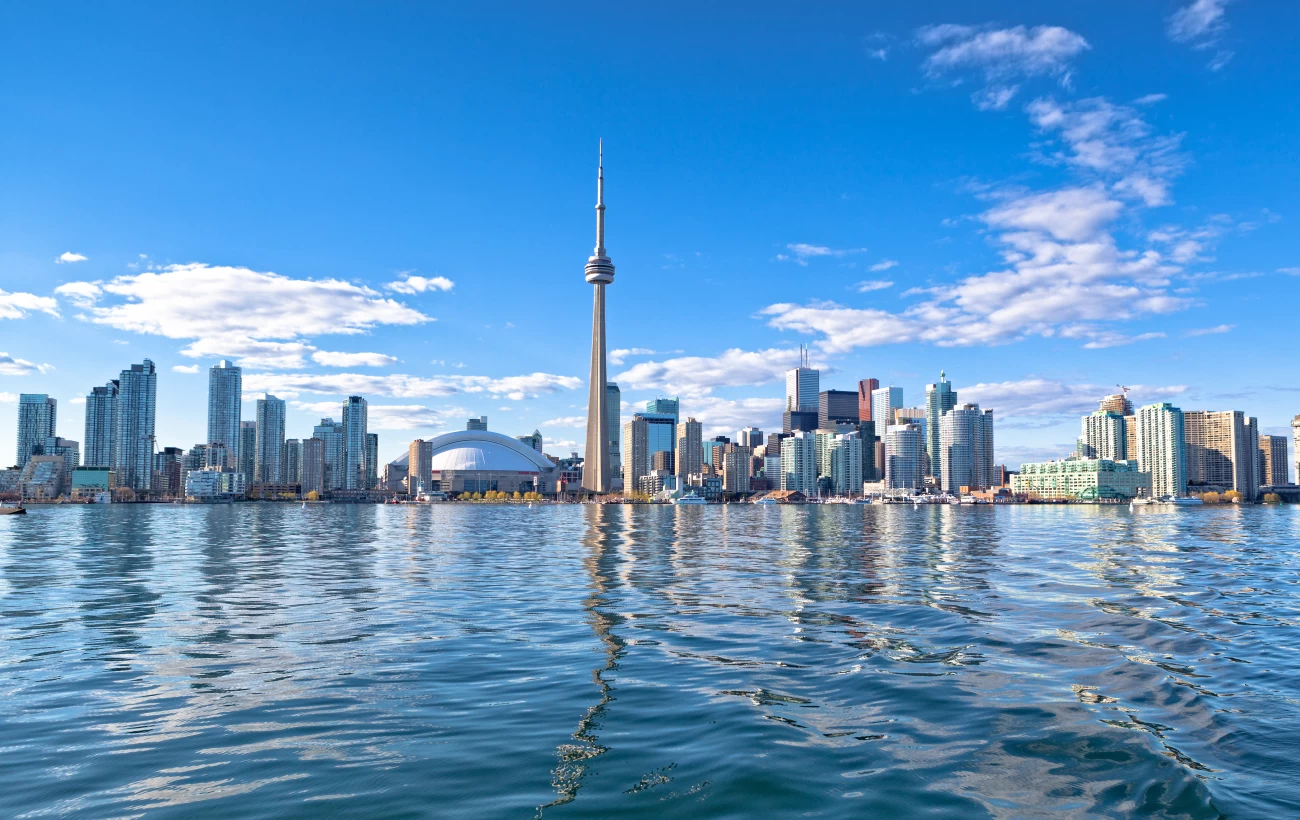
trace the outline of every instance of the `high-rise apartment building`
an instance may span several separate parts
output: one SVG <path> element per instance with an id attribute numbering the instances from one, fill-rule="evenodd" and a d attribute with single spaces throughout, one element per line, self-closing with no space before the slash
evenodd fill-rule
<path id="1" fill-rule="evenodd" d="M 222 443 L 235 460 L 231 467 L 239 464 L 240 431 L 242 399 L 242 370 L 230 361 L 224 360 L 209 369 L 209 381 L 207 431 L 207 443 Z M 246 477 L 246 482 L 250 484 L 255 480 L 251 474 Z"/>
<path id="2" fill-rule="evenodd" d="M 360 396 L 349 396 L 343 406 L 342 422 L 344 437 L 344 481 L 343 488 L 349 490 L 364 490 L 369 488 L 369 467 L 367 461 L 368 401 Z M 481 420 L 485 431 L 487 419 L 484 415 Z"/>
<path id="3" fill-rule="evenodd" d="M 94 387 L 86 399 L 85 414 L 84 450 L 83 454 L 85 466 L 98 467 L 113 467 L 115 452 L 114 441 L 119 383 L 116 379 L 101 387 Z"/>
<path id="4" fill-rule="evenodd" d="M 1184 416 L 1184 439 L 1188 492 L 1236 490 L 1248 501 L 1254 501 L 1258 494 L 1260 468 L 1258 422 L 1241 411 L 1185 411 Z"/>
<path id="5" fill-rule="evenodd" d="M 702 424 L 693 417 L 689 417 L 686 421 L 678 425 L 675 461 L 677 474 L 685 479 L 690 476 L 701 472 L 702 460 Z"/>
<path id="6" fill-rule="evenodd" d="M 114 464 L 118 485 L 138 492 L 150 490 L 155 440 L 157 377 L 155 365 L 151 360 L 147 359 L 120 372 L 114 438 L 115 455 Z"/>
<path id="7" fill-rule="evenodd" d="M 408 447 L 408 491 L 413 494 L 431 489 L 431 466 L 433 451 L 433 442 L 415 438 Z"/>
<path id="8" fill-rule="evenodd" d="M 933 475 L 932 468 L 937 466 L 930 463 L 929 453 L 926 448 L 928 440 L 928 418 L 924 408 L 914 408 L 900 407 L 893 410 L 894 425 L 910 424 L 918 429 L 922 438 L 921 468 L 923 477 Z"/>
<path id="9" fill-rule="evenodd" d="M 879 381 L 874 378 L 869 378 L 858 381 L 859 421 L 871 421 L 875 420 L 872 396 L 873 392 L 879 388 Z"/>
<path id="10" fill-rule="evenodd" d="M 1080 440 L 1080 456 L 1089 459 L 1102 459 L 1117 461 L 1129 459 L 1127 443 L 1127 424 L 1123 414 L 1112 411 L 1100 410 L 1082 418 L 1082 434 Z"/>
<path id="11" fill-rule="evenodd" d="M 1293 446 L 1292 451 L 1295 461 L 1295 473 L 1297 482 L 1300 483 L 1300 415 L 1296 415 L 1293 419 L 1291 425 L 1293 433 Z"/>
<path id="12" fill-rule="evenodd" d="M 649 423 L 644 414 L 634 414 L 631 420 L 624 424 L 623 435 L 623 484 L 625 492 L 633 491 L 639 486 L 638 481 L 650 472 L 652 456 L 649 446 Z"/>
<path id="13" fill-rule="evenodd" d="M 313 429 L 313 437 L 322 441 L 321 465 L 323 486 L 327 490 L 343 489 L 345 482 L 345 456 L 346 446 L 343 425 L 328 417 L 322 419 Z M 306 469 L 306 455 L 304 455 L 304 469 Z"/>
<path id="14" fill-rule="evenodd" d="M 957 394 L 946 377 L 946 372 L 941 371 L 939 382 L 926 385 L 925 428 L 926 450 L 930 468 L 930 474 L 936 477 L 939 486 L 945 486 L 942 475 L 941 436 L 940 423 L 943 415 L 957 406 Z"/>
<path id="15" fill-rule="evenodd" d="M 1106 395 L 1100 402 L 1099 407 L 1099 412 L 1111 412 L 1116 413 L 1122 416 L 1133 416 L 1135 412 L 1133 404 L 1127 397 L 1126 393 Z"/>
<path id="16" fill-rule="evenodd" d="M 1260 461 L 1261 471 L 1260 482 L 1261 486 L 1276 486 L 1289 484 L 1288 446 L 1286 437 L 1274 435 L 1260 435 Z"/>
<path id="17" fill-rule="evenodd" d="M 676 447 L 676 438 L 677 417 L 669 413 L 655 413 L 648 412 L 640 414 L 647 422 L 648 463 L 653 463 L 654 453 L 664 452 L 673 453 Z"/>
<path id="18" fill-rule="evenodd" d="M 250 486 L 255 480 L 257 432 L 257 421 L 241 421 L 239 431 L 239 441 L 234 457 L 237 471 L 245 476 L 245 486 Z"/>
<path id="19" fill-rule="evenodd" d="M 1187 466 L 1185 453 L 1184 414 L 1180 409 L 1166 402 L 1141 407 L 1136 414 L 1137 459 L 1140 472 L 1150 474 L 1153 497 L 1174 496 L 1185 496 L 1187 491 Z"/>
<path id="20" fill-rule="evenodd" d="M 617 383 L 609 382 L 606 387 L 609 443 L 610 475 L 621 480 L 622 469 L 621 462 L 621 447 L 620 443 L 622 427 L 621 420 L 621 391 Z"/>
<path id="21" fill-rule="evenodd" d="M 946 493 L 959 493 L 964 486 L 972 490 L 982 490 L 993 486 L 991 475 L 993 467 L 993 411 L 981 411 L 977 404 L 966 404 L 947 411 L 940 420 L 940 488 Z"/>
<path id="22" fill-rule="evenodd" d="M 378 488 L 379 482 L 378 438 L 376 433 L 366 433 L 365 442 L 367 489 L 373 490 Z"/>
<path id="23" fill-rule="evenodd" d="M 736 444 L 727 444 L 724 449 L 722 455 L 721 469 L 724 491 L 728 493 L 748 493 L 750 489 L 750 478 L 752 459 L 752 447 Z"/>
<path id="24" fill-rule="evenodd" d="M 302 441 L 302 459 L 301 492 L 304 496 L 313 491 L 321 495 L 327 490 L 326 477 L 326 443 L 322 438 L 313 437 Z"/>
<path id="25" fill-rule="evenodd" d="M 832 479 L 835 493 L 843 495 L 861 495 L 864 478 L 862 473 L 863 455 L 863 442 L 858 433 L 836 434 L 829 445 L 829 474 Z"/>
<path id="26" fill-rule="evenodd" d="M 284 401 L 268 393 L 256 402 L 255 457 L 252 483 L 281 484 L 285 483 L 284 463 L 285 427 L 286 405 Z"/>
<path id="27" fill-rule="evenodd" d="M 295 438 L 285 440 L 283 461 L 284 467 L 284 484 L 301 484 L 301 459 L 302 455 L 301 442 Z"/>
<path id="28" fill-rule="evenodd" d="M 924 437 L 920 428 L 914 424 L 906 423 L 887 426 L 884 442 L 885 448 L 885 488 L 893 490 L 915 490 L 924 487 L 924 462 L 925 456 Z"/>
<path id="29" fill-rule="evenodd" d="M 754 449 L 765 444 L 765 438 L 762 430 L 751 426 L 742 429 L 737 435 L 737 442 L 742 446 L 746 446 Z"/>
<path id="30" fill-rule="evenodd" d="M 815 433 L 799 431 L 781 440 L 781 464 L 780 489 L 798 491 L 810 496 L 816 491 L 817 481 Z"/>
<path id="31" fill-rule="evenodd" d="M 57 414 L 57 401 L 45 394 L 21 394 L 19 398 L 17 436 L 16 465 L 20 468 L 24 467 L 33 455 L 53 455 L 43 453 L 43 445 L 47 438 L 56 436 Z"/>
<path id="32" fill-rule="evenodd" d="M 890 385 L 886 387 L 874 389 L 872 393 L 872 418 L 876 423 L 876 428 L 878 437 L 890 425 L 895 423 L 894 411 L 903 407 L 903 388 Z"/>
<path id="33" fill-rule="evenodd" d="M 880 479 L 878 471 L 879 465 L 877 458 L 877 450 L 876 423 L 871 420 L 863 420 L 857 425 L 860 438 L 862 442 L 862 453 L 863 459 L 861 468 L 863 481 L 876 481 Z"/>
<path id="34" fill-rule="evenodd" d="M 63 458 L 64 470 L 63 485 L 65 490 L 71 487 L 72 472 L 80 463 L 80 442 L 56 436 L 49 436 L 42 444 L 40 454 L 48 456 L 59 456 Z"/>
<path id="35" fill-rule="evenodd" d="M 819 371 L 808 366 L 807 350 L 801 349 L 800 354 L 801 358 L 799 366 L 786 372 L 786 411 L 816 412 L 818 408 L 819 380 Z"/>
<path id="36" fill-rule="evenodd" d="M 852 391 L 834 390 L 829 390 L 818 393 L 818 429 L 828 429 L 837 424 L 851 424 L 855 425 L 859 422 L 858 395 Z"/>

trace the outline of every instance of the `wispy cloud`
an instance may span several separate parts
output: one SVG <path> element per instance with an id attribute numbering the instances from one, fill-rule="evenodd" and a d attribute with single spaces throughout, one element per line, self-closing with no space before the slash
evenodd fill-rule
<path id="1" fill-rule="evenodd" d="M 585 416 L 577 415 L 559 417 L 547 420 L 541 423 L 541 427 L 580 428 L 585 428 L 587 420 Z"/>
<path id="2" fill-rule="evenodd" d="M 315 351 L 311 356 L 313 361 L 324 366 L 345 368 L 350 367 L 384 367 L 398 363 L 398 358 L 384 354 L 369 352 L 349 353 L 345 352 Z"/>
<path id="3" fill-rule="evenodd" d="M 867 268 L 872 272 L 882 272 L 898 266 L 899 262 L 895 260 L 885 258 Z"/>
<path id="4" fill-rule="evenodd" d="M 999 417 L 1013 417 L 1078 416 L 1097 409 L 1102 398 L 1106 395 L 1117 392 L 1117 387 L 1091 384 L 1073 384 L 1051 379 L 1029 378 L 1024 380 L 977 384 L 957 388 L 961 400 L 977 403 L 984 409 L 993 409 Z M 1137 403 L 1168 399 L 1186 392 L 1187 385 L 1130 385 L 1131 396 Z"/>
<path id="5" fill-rule="evenodd" d="M 55 262 L 57 264 L 74 263 L 87 261 L 88 257 L 79 253 L 69 252 L 63 252 L 60 256 L 56 257 Z"/>
<path id="6" fill-rule="evenodd" d="M 410 295 L 432 291 L 451 291 L 454 287 L 454 282 L 446 277 L 438 276 L 429 278 L 412 275 L 405 275 L 402 279 L 389 283 L 384 287 L 395 292 Z"/>
<path id="7" fill-rule="evenodd" d="M 1231 0 L 1194 0 L 1190 4 L 1179 9 L 1168 19 L 1167 32 L 1170 38 L 1178 42 L 1186 43 L 1198 50 L 1206 50 L 1217 46 L 1227 28 L 1226 7 Z M 1218 48 L 1206 67 L 1217 72 L 1229 63 L 1235 54 L 1230 50 Z"/>
<path id="8" fill-rule="evenodd" d="M 986 86 L 972 95 L 974 103 L 982 109 L 1003 110 L 1019 90 L 1018 79 L 1045 76 L 1056 78 L 1061 84 L 1069 87 L 1073 59 L 1091 47 L 1084 37 L 1070 30 L 1056 26 L 998 28 L 991 25 L 978 26 L 944 24 L 925 27 L 917 31 L 917 41 L 923 46 L 937 49 L 923 62 L 923 69 L 932 79 L 963 70 L 974 71 L 983 75 Z"/>
<path id="9" fill-rule="evenodd" d="M 1185 332 L 1185 336 L 1194 337 L 1228 333 L 1235 329 L 1236 324 L 1221 324 L 1216 326 L 1207 328 L 1191 329 Z"/>
<path id="10" fill-rule="evenodd" d="M 354 373 L 307 374 L 303 373 L 246 373 L 242 379 L 245 393 L 270 392 L 294 399 L 301 393 L 344 396 L 353 394 L 389 396 L 399 398 L 427 398 L 446 397 L 461 394 L 479 394 L 519 401 L 545 394 L 578 388 L 584 383 L 576 377 L 537 372 L 529 374 L 497 378 L 482 376 L 456 376 L 422 377 L 403 374 L 377 375 Z"/>
<path id="11" fill-rule="evenodd" d="M 781 261 L 793 261 L 797 264 L 806 266 L 810 258 L 828 257 L 837 258 L 865 252 L 866 248 L 837 249 L 826 246 L 822 246 L 803 243 L 794 243 L 785 245 L 791 254 L 778 254 L 776 258 Z"/>
<path id="12" fill-rule="evenodd" d="M 55 369 L 49 364 L 37 364 L 26 360 L 13 357 L 6 353 L 0 353 L 0 375 L 9 376 L 23 376 L 38 373 L 45 373 Z"/>
<path id="13" fill-rule="evenodd" d="M 55 317 L 59 317 L 58 303 L 54 298 L 38 296 L 28 293 L 19 292 L 11 293 L 0 289 L 0 319 L 22 319 L 32 313 L 41 312 Z"/>
<path id="14" fill-rule="evenodd" d="M 686 356 L 664 360 L 638 363 L 614 377 L 624 389 L 662 391 L 667 394 L 697 397 L 711 394 L 716 388 L 764 384 L 780 379 L 797 360 L 799 354 L 791 350 L 770 349 L 755 351 L 730 349 L 715 357 Z"/>
<path id="15" fill-rule="evenodd" d="M 890 288 L 894 285 L 894 281 L 880 280 L 868 280 L 859 282 L 854 286 L 858 293 L 866 293 Z"/>

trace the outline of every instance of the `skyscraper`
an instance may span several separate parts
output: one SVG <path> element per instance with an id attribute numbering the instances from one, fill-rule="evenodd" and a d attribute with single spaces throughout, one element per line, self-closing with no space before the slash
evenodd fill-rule
<path id="1" fill-rule="evenodd" d="M 240 421 L 237 450 L 238 454 L 233 456 L 237 471 L 245 476 L 245 486 L 251 485 L 256 479 L 256 463 L 257 421 Z"/>
<path id="2" fill-rule="evenodd" d="M 242 370 L 230 361 L 224 360 L 209 369 L 209 383 L 207 430 L 207 443 L 222 443 L 238 465 L 239 459 L 242 390 Z M 245 479 L 251 484 L 255 479 L 249 474 Z"/>
<path id="3" fill-rule="evenodd" d="M 671 415 L 676 423 L 679 419 L 679 410 L 680 402 L 678 398 L 657 398 L 646 402 L 646 412 L 652 414 L 658 414 Z"/>
<path id="4" fill-rule="evenodd" d="M 781 440 L 781 464 L 780 489 L 799 491 L 809 496 L 815 492 L 817 479 L 815 434 L 811 432 L 799 431 Z"/>
<path id="5" fill-rule="evenodd" d="M 938 382 L 926 386 L 926 405 L 925 409 L 926 423 L 925 430 L 927 455 L 930 466 L 930 474 L 936 477 L 939 486 L 944 486 L 942 475 L 942 460 L 940 451 L 941 439 L 940 423 L 943 415 L 957 406 L 957 394 L 946 377 L 946 373 L 942 371 Z"/>
<path id="6" fill-rule="evenodd" d="M 1180 409 L 1166 402 L 1144 406 L 1136 412 L 1137 459 L 1140 471 L 1151 475 L 1152 494 L 1156 497 L 1186 495 L 1187 477 L 1187 466 L 1185 453 L 1184 414 Z"/>
<path id="7" fill-rule="evenodd" d="M 477 417 L 472 417 L 467 420 L 466 430 L 471 431 L 487 431 L 488 427 L 488 417 L 485 415 Z"/>
<path id="8" fill-rule="evenodd" d="M 830 472 L 836 493 L 843 495 L 861 495 L 864 478 L 862 474 L 863 456 L 863 441 L 857 433 L 835 435 L 829 446 L 829 460 Z"/>
<path id="9" fill-rule="evenodd" d="M 839 423 L 855 424 L 859 422 L 859 406 L 858 395 L 852 391 L 834 390 L 828 390 L 818 393 L 818 427 L 824 429 L 830 428 Z"/>
<path id="10" fill-rule="evenodd" d="M 119 386 L 118 380 L 113 380 L 101 387 L 95 387 L 87 397 L 85 409 L 85 425 L 83 458 L 85 466 L 100 467 L 113 467 L 115 452 L 114 442 Z"/>
<path id="11" fill-rule="evenodd" d="M 799 366 L 786 372 L 786 411 L 816 412 L 818 408 L 819 380 L 819 371 L 810 367 L 806 349 L 801 347 Z"/>
<path id="12" fill-rule="evenodd" d="M 895 423 L 894 410 L 898 409 L 903 407 L 903 388 L 890 385 L 886 387 L 875 389 L 872 393 L 872 418 L 875 422 L 877 435 L 882 437 L 888 426 Z"/>
<path id="13" fill-rule="evenodd" d="M 1289 483 L 1289 473 L 1287 440 L 1285 436 L 1269 435 L 1260 435 L 1261 473 L 1260 482 L 1262 486 L 1277 486 Z"/>
<path id="14" fill-rule="evenodd" d="M 302 463 L 301 492 L 304 497 L 311 492 L 323 493 L 327 490 L 325 466 L 325 441 L 319 438 L 313 437 L 302 441 Z"/>
<path id="15" fill-rule="evenodd" d="M 607 388 L 605 320 L 605 287 L 614 281 L 615 267 L 606 254 L 604 242 L 603 161 L 603 140 L 598 161 L 598 200 L 596 205 L 597 223 L 596 246 L 585 267 L 585 280 L 594 286 L 592 337 L 585 456 L 583 463 L 582 488 L 591 493 L 608 493 L 612 482 L 609 447 L 609 394 Z M 627 483 L 628 469 L 624 466 L 625 490 L 636 489 L 635 479 L 631 484 Z"/>
<path id="16" fill-rule="evenodd" d="M 924 438 L 919 427 L 913 424 L 895 424 L 887 427 L 884 441 L 885 449 L 885 485 L 887 489 L 916 490 L 924 485 Z"/>
<path id="17" fill-rule="evenodd" d="M 349 490 L 367 490 L 369 472 L 367 460 L 368 401 L 360 396 L 349 396 L 343 406 L 342 420 L 344 439 L 344 479 L 343 488 Z"/>
<path id="18" fill-rule="evenodd" d="M 869 378 L 858 381 L 858 391 L 859 421 L 871 421 L 875 419 L 873 412 L 872 393 L 879 388 L 879 381 L 874 378 Z"/>
<path id="19" fill-rule="evenodd" d="M 753 449 L 765 444 L 763 431 L 751 426 L 742 429 L 737 435 L 737 440 L 740 445 L 749 447 Z"/>
<path id="20" fill-rule="evenodd" d="M 940 487 L 946 493 L 959 493 L 963 486 L 975 491 L 992 487 L 993 449 L 993 411 L 981 411 L 978 405 L 966 404 L 946 412 L 940 420 Z"/>
<path id="21" fill-rule="evenodd" d="M 408 491 L 413 494 L 431 489 L 431 466 L 433 450 L 432 442 L 421 439 L 414 439 L 408 447 Z"/>
<path id="22" fill-rule="evenodd" d="M 48 438 L 56 436 L 57 410 L 57 401 L 44 394 L 21 394 L 19 400 L 17 434 L 16 465 L 22 469 L 33 455 L 42 455 L 44 442 Z"/>
<path id="23" fill-rule="evenodd" d="M 1291 425 L 1293 433 L 1292 437 L 1293 441 L 1292 453 L 1295 460 L 1295 473 L 1297 482 L 1300 482 L 1300 415 L 1296 415 L 1293 419 Z"/>
<path id="24" fill-rule="evenodd" d="M 367 489 L 373 490 L 378 488 L 379 480 L 378 438 L 376 433 L 367 433 L 365 441 Z"/>
<path id="25" fill-rule="evenodd" d="M 344 485 L 345 440 L 343 425 L 328 417 L 322 419 L 313 429 L 313 437 L 321 441 L 321 480 L 325 490 L 343 489 Z M 304 450 L 304 470 L 307 469 L 306 452 Z"/>
<path id="26" fill-rule="evenodd" d="M 302 478 L 302 450 L 301 443 L 297 438 L 285 439 L 284 450 L 284 484 L 301 484 Z"/>
<path id="27" fill-rule="evenodd" d="M 1259 437 L 1257 421 L 1240 411 L 1185 411 L 1184 416 L 1186 475 L 1189 491 L 1225 491 L 1230 489 L 1241 493 L 1247 501 L 1253 501 L 1258 494 L 1259 469 Z"/>
<path id="28" fill-rule="evenodd" d="M 114 463 L 118 486 L 138 491 L 148 491 L 151 487 L 155 430 L 157 379 L 156 368 L 151 360 L 147 359 L 120 372 L 114 439 L 115 452 Z"/>
<path id="29" fill-rule="evenodd" d="M 1132 403 L 1127 397 L 1127 393 L 1121 393 L 1108 395 L 1102 399 L 1099 405 L 1100 412 L 1113 412 L 1125 416 L 1130 416 L 1134 415 L 1134 408 Z"/>
<path id="30" fill-rule="evenodd" d="M 623 484 L 625 493 L 637 490 L 639 479 L 649 473 L 651 466 L 651 456 L 648 439 L 649 425 L 644 415 L 635 413 L 631 420 L 624 424 L 623 435 Z"/>
<path id="31" fill-rule="evenodd" d="M 285 440 L 285 421 L 286 407 L 285 402 L 268 393 L 256 402 L 256 419 L 254 473 L 253 483 L 278 484 L 286 483 L 283 460 Z"/>
<path id="32" fill-rule="evenodd" d="M 702 424 L 693 417 L 689 417 L 686 421 L 677 425 L 677 438 L 675 460 L 676 474 L 684 479 L 693 474 L 700 474 L 702 467 Z"/>
<path id="33" fill-rule="evenodd" d="M 1098 410 L 1082 418 L 1082 429 L 1080 455 L 1086 458 L 1117 461 L 1131 458 L 1127 446 L 1127 425 L 1124 415 L 1113 411 Z"/>
<path id="34" fill-rule="evenodd" d="M 618 384 L 610 382 L 606 385 L 608 426 L 610 446 L 610 471 L 611 479 L 621 479 L 622 468 L 620 440 L 622 428 L 621 419 L 621 391 Z"/>
<path id="35" fill-rule="evenodd" d="M 674 415 L 667 413 L 654 413 L 637 414 L 646 421 L 647 427 L 646 431 L 648 452 L 647 459 L 652 467 L 655 453 L 665 452 L 670 454 L 674 453 L 677 440 L 677 420 Z"/>

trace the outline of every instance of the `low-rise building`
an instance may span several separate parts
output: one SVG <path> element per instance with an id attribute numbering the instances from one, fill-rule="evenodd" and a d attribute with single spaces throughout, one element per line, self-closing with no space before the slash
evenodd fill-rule
<path id="1" fill-rule="evenodd" d="M 220 467 L 210 467 L 189 472 L 186 479 L 186 496 L 201 501 L 221 501 L 242 499 L 246 492 L 246 481 L 243 473 Z"/>
<path id="2" fill-rule="evenodd" d="M 69 494 L 73 499 L 91 501 L 107 501 L 111 499 L 111 495 L 116 486 L 116 473 L 108 467 L 85 466 L 75 468 L 72 473 L 71 485 Z"/>
<path id="3" fill-rule="evenodd" d="M 1011 477 L 1013 494 L 1031 499 L 1086 502 L 1116 501 L 1129 500 L 1139 495 L 1150 496 L 1152 492 L 1151 474 L 1138 470 L 1138 464 L 1135 460 L 1077 459 L 1022 464 L 1020 473 Z"/>
<path id="4" fill-rule="evenodd" d="M 20 491 L 23 499 L 34 501 L 53 501 L 63 495 L 65 490 L 64 475 L 64 457 L 59 455 L 32 455 L 28 460 L 22 472 L 20 480 Z"/>

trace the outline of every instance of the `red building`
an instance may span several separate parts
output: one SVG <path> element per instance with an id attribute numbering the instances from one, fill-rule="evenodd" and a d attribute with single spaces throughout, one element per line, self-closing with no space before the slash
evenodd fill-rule
<path id="1" fill-rule="evenodd" d="M 879 381 L 874 378 L 859 380 L 858 390 L 859 419 L 862 421 L 874 421 L 872 413 L 872 400 L 871 395 L 872 391 L 879 388 Z"/>

